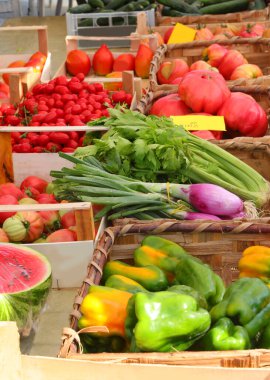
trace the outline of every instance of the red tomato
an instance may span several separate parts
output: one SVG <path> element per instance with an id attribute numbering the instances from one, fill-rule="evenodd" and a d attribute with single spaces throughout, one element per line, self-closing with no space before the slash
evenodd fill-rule
<path id="1" fill-rule="evenodd" d="M 45 180 L 39 177 L 35 176 L 29 176 L 24 179 L 25 180 L 21 183 L 20 188 L 22 190 L 26 190 L 24 189 L 32 188 L 36 189 L 39 193 L 43 193 L 45 191 L 48 184 L 49 183 Z"/>
<path id="2" fill-rule="evenodd" d="M 268 127 L 267 115 L 261 106 L 256 102 L 254 98 L 249 95 L 242 93 L 238 92 L 234 92 L 225 102 L 219 110 L 218 115 L 224 116 L 225 122 L 227 129 L 233 131 L 238 136 L 261 137 L 265 135 Z"/>
<path id="3" fill-rule="evenodd" d="M 59 230 L 54 232 L 47 237 L 47 242 L 51 243 L 62 242 L 66 242 L 75 241 L 77 240 L 75 236 L 74 232 L 68 229 L 61 229 Z"/>
<path id="4" fill-rule="evenodd" d="M 4 195 L 0 196 L 0 205 L 15 205 L 19 204 L 17 199 L 14 196 L 10 195 Z M 17 213 L 15 212 L 0 212 L 0 224 L 1 224 L 8 218 Z"/>
<path id="5" fill-rule="evenodd" d="M 42 53 L 38 51 L 39 52 L 34 53 L 30 58 L 29 61 L 33 60 L 37 60 L 40 61 L 41 64 L 44 65 L 46 61 L 47 57 Z"/>
<path id="6" fill-rule="evenodd" d="M 19 188 L 13 183 L 6 183 L 0 185 L 0 196 L 9 195 L 10 195 L 14 197 L 18 200 L 22 198 L 23 196 L 23 194 L 20 188 Z"/>
<path id="7" fill-rule="evenodd" d="M 182 101 L 195 112 L 205 112 L 211 114 L 215 114 L 227 99 L 231 96 L 231 94 L 223 77 L 219 73 L 208 71 L 199 71 L 192 71 L 185 75 L 179 85 L 178 94 Z"/>
<path id="8" fill-rule="evenodd" d="M 44 225 L 44 224 L 41 217 L 38 212 L 30 211 L 21 211 L 23 212 L 19 212 L 15 215 L 27 226 L 27 231 L 26 238 L 23 240 L 26 242 L 32 242 L 40 237 L 43 231 Z"/>
<path id="9" fill-rule="evenodd" d="M 64 228 L 68 228 L 76 225 L 76 223 L 75 212 L 72 210 L 64 214 L 61 218 L 61 223 L 63 227 Z"/>
<path id="10" fill-rule="evenodd" d="M 12 62 L 8 66 L 8 68 L 21 67 L 25 66 L 25 62 L 21 60 L 20 60 Z M 2 78 L 7 85 L 9 85 L 9 74 L 4 74 L 3 73 Z"/>
<path id="11" fill-rule="evenodd" d="M 42 194 L 38 194 L 35 199 L 39 202 L 37 203 L 44 204 L 51 204 L 58 203 L 55 198 L 53 194 L 41 193 Z"/>
<path id="12" fill-rule="evenodd" d="M 87 76 L 89 72 L 91 67 L 91 64 L 89 56 L 83 51 L 79 50 L 73 50 L 68 53 L 66 61 L 66 67 L 68 72 L 72 75 L 76 75 L 81 73 Z"/>

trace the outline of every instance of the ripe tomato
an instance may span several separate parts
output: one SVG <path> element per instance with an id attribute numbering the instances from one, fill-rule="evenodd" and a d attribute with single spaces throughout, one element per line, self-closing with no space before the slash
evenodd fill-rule
<path id="1" fill-rule="evenodd" d="M 21 67 L 25 66 L 25 62 L 21 60 L 20 60 L 12 62 L 8 66 L 8 68 Z M 11 74 L 3 74 L 2 77 L 4 81 L 8 86 L 9 84 L 9 75 Z"/>
<path id="2" fill-rule="evenodd" d="M 46 55 L 45 55 L 39 51 L 37 52 L 32 55 L 31 56 L 29 59 L 29 61 L 34 60 L 39 60 L 42 65 L 44 65 L 46 61 L 47 58 Z"/>
<path id="3" fill-rule="evenodd" d="M 89 72 L 91 67 L 90 57 L 83 51 L 79 50 L 73 50 L 68 53 L 66 61 L 66 67 L 68 72 L 72 75 L 76 75 L 80 73 L 82 73 L 86 76 Z"/>

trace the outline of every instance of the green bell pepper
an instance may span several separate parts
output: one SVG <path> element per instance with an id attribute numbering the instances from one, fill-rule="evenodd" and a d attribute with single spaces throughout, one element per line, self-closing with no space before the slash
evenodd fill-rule
<path id="1" fill-rule="evenodd" d="M 255 317 L 248 322 L 245 326 L 250 338 L 252 339 L 256 338 L 257 334 L 263 331 L 266 326 L 268 325 L 270 318 L 270 303 L 264 307 L 259 313 L 255 315 Z"/>
<path id="2" fill-rule="evenodd" d="M 269 321 L 267 325 L 260 335 L 256 346 L 257 348 L 261 348 L 270 349 L 270 323 Z"/>
<path id="3" fill-rule="evenodd" d="M 189 286 L 183 285 L 175 285 L 170 287 L 166 290 L 173 292 L 181 294 L 184 294 L 192 296 L 197 302 L 199 306 L 203 308 L 208 309 L 208 307 L 206 299 L 197 291 Z"/>
<path id="4" fill-rule="evenodd" d="M 195 299 L 188 295 L 167 291 L 152 293 L 138 293 L 132 296 L 128 303 L 127 310 L 127 315 L 125 327 L 126 335 L 127 339 L 131 342 L 131 350 L 146 352 L 169 352 L 175 350 L 183 351 L 187 349 L 209 329 L 211 322 L 209 313 L 204 309 L 199 307 Z"/>
<path id="5" fill-rule="evenodd" d="M 201 350 L 206 350 L 210 351 L 215 350 L 242 350 L 247 349 L 251 347 L 250 342 L 249 336 L 245 328 L 241 326 L 235 326 L 232 321 L 228 318 L 224 317 L 217 321 L 211 329 L 195 344 L 195 348 Z"/>
<path id="6" fill-rule="evenodd" d="M 91 353 L 114 352 L 125 352 L 127 349 L 127 343 L 125 339 L 121 336 L 115 335 L 108 336 L 96 333 L 97 334 L 91 333 L 92 334 L 86 333 L 82 333 L 84 334 L 80 334 L 80 338 L 83 348 L 83 353 Z"/>
<path id="7" fill-rule="evenodd" d="M 218 303 L 222 300 L 225 290 L 224 284 L 221 278 L 211 270 L 211 268 L 200 260 L 194 257 L 190 256 L 179 258 L 179 262 L 176 268 L 176 279 L 180 285 L 181 284 L 186 285 L 191 287 L 198 291 L 206 300 L 209 306 L 212 306 Z"/>
<path id="8" fill-rule="evenodd" d="M 263 281 L 257 278 L 241 278 L 232 283 L 227 289 L 221 302 L 213 307 L 210 312 L 213 323 L 223 317 L 229 317 L 236 323 L 244 326 L 250 322 L 270 301 L 270 289 L 265 285 Z M 253 326 L 249 326 L 250 331 L 254 330 Z"/>

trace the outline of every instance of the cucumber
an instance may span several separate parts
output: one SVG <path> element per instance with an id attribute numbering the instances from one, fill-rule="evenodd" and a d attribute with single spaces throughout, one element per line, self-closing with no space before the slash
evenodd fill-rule
<path id="1" fill-rule="evenodd" d="M 144 10 L 146 11 L 147 10 L 156 9 L 157 8 L 157 4 L 153 3 L 150 3 L 147 7 L 146 6 Z"/>
<path id="2" fill-rule="evenodd" d="M 147 0 L 143 0 L 139 1 L 136 1 L 135 4 L 134 11 L 137 11 L 144 10 L 144 8 L 150 5 L 150 2 Z"/>
<path id="3" fill-rule="evenodd" d="M 105 7 L 105 9 L 111 9 L 115 10 L 123 6 L 128 3 L 128 0 L 111 0 Z"/>
<path id="4" fill-rule="evenodd" d="M 263 0 L 255 0 L 255 8 L 256 10 L 265 9 L 266 5 L 265 1 Z"/>
<path id="5" fill-rule="evenodd" d="M 188 4 L 181 0 L 158 0 L 159 3 L 163 5 L 167 6 L 175 10 L 180 12 L 187 13 L 199 14 L 199 10 L 198 8 Z"/>
<path id="6" fill-rule="evenodd" d="M 198 16 L 198 14 L 191 13 L 193 14 L 180 12 L 176 10 L 173 10 L 173 9 L 169 12 L 168 16 L 172 17 L 176 17 L 191 16 Z"/>
<path id="7" fill-rule="evenodd" d="M 137 25 L 137 17 L 135 16 L 129 16 L 128 19 L 128 24 L 131 25 Z"/>
<path id="8" fill-rule="evenodd" d="M 200 8 L 200 13 L 203 14 L 223 14 L 247 10 L 249 5 L 249 0 L 230 0 L 232 1 L 227 1 L 222 3 L 211 5 L 204 7 Z"/>
<path id="9" fill-rule="evenodd" d="M 225 2 L 229 0 L 202 0 L 201 3 L 201 5 L 202 7 L 211 5 L 216 4 L 224 3 Z"/>
<path id="10" fill-rule="evenodd" d="M 73 14 L 75 14 L 90 13 L 92 11 L 92 7 L 88 4 L 83 4 L 76 6 L 69 9 L 69 12 Z"/>
<path id="11" fill-rule="evenodd" d="M 77 4 L 79 5 L 84 4 L 86 4 L 86 0 L 77 0 Z"/>
<path id="12" fill-rule="evenodd" d="M 88 4 L 93 8 L 104 8 L 104 4 L 102 0 L 88 0 Z"/>
<path id="13" fill-rule="evenodd" d="M 93 25 L 93 19 L 81 19 L 78 23 L 78 27 L 92 27 Z"/>

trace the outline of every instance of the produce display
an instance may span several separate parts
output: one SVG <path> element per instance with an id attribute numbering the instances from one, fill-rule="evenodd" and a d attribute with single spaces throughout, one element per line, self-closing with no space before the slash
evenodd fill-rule
<path id="1" fill-rule="evenodd" d="M 252 79 L 257 78 L 263 75 L 263 72 L 258 65 L 248 63 L 243 54 L 237 50 L 231 49 L 230 50 L 225 47 L 218 44 L 213 44 L 206 48 L 205 48 L 202 54 L 202 59 L 194 62 L 189 67 L 185 61 L 181 58 L 172 60 L 166 59 L 162 62 L 158 71 L 157 72 L 157 79 L 159 84 L 178 84 L 184 75 L 190 71 L 199 70 L 206 70 L 218 72 L 227 80 L 236 80 L 241 78 Z"/>
<path id="2" fill-rule="evenodd" d="M 124 53 L 116 57 L 113 54 L 106 44 L 104 44 L 93 54 L 92 63 L 89 56 L 85 51 L 79 50 L 72 50 L 68 53 L 66 61 L 66 70 L 71 75 L 75 75 L 82 73 L 86 76 L 93 73 L 96 76 L 104 76 L 110 78 L 122 78 L 122 71 L 134 71 L 137 76 L 144 79 L 149 77 L 150 64 L 153 57 L 153 52 L 146 41 L 140 44 L 136 54 Z M 116 90 L 123 87 L 117 83 L 116 86 Z M 104 85 L 106 89 L 106 84 L 104 84 Z"/>
<path id="3" fill-rule="evenodd" d="M 87 83 L 84 79 L 84 74 L 80 73 L 70 79 L 63 76 L 58 77 L 45 84 L 38 84 L 31 89 L 17 106 L 3 104 L 0 109 L 1 125 L 8 126 L 67 126 L 81 126 L 92 120 L 96 119 L 102 116 L 109 116 L 108 109 L 120 103 L 129 106 L 132 100 L 132 95 L 127 93 L 123 90 L 111 92 L 103 88 L 102 84 L 98 83 Z M 82 146 L 84 137 L 84 132 L 44 132 L 40 133 L 32 132 L 29 127 L 29 132 L 14 132 L 11 134 L 13 151 L 17 153 L 30 153 L 53 152 L 63 151 L 69 153 L 74 151 L 78 146 Z"/>
<path id="4" fill-rule="evenodd" d="M 110 110 L 111 117 L 97 121 L 111 128 L 99 139 L 94 139 L 91 145 L 77 149 L 73 157 L 60 152 L 60 156 L 74 163 L 74 168 L 51 172 L 51 176 L 57 178 L 54 182 L 54 193 L 58 199 L 65 199 L 71 201 L 88 201 L 106 206 L 95 216 L 99 218 L 109 212 L 109 220 L 127 216 L 134 216 L 140 219 L 170 218 L 185 219 L 208 219 L 217 220 L 221 218 L 230 219 L 237 217 L 253 215 L 252 202 L 259 208 L 268 202 L 269 185 L 263 177 L 240 160 L 213 144 L 187 132 L 181 127 L 176 127 L 170 119 L 163 117 L 145 116 L 133 110 Z M 250 201 L 246 207 L 242 200 Z M 187 185 L 180 184 L 187 181 Z"/>
<path id="5" fill-rule="evenodd" d="M 194 40 L 224 40 L 229 39 L 233 37 L 250 38 L 257 37 L 264 37 L 268 38 L 269 33 L 269 29 L 264 23 L 254 22 L 246 23 L 242 25 L 230 23 L 226 24 L 226 23 L 220 25 L 216 27 L 211 26 L 197 25 L 196 30 L 196 34 Z M 164 43 L 168 43 L 170 37 L 175 27 L 168 27 L 168 28 L 164 34 Z"/>
<path id="6" fill-rule="evenodd" d="M 58 242 L 77 241 L 75 213 L 73 210 L 62 210 L 60 211 L 40 211 L 0 212 L 0 242 L 25 243 L 49 243 Z M 51 184 L 38 177 L 32 176 L 28 176 L 21 184 L 19 188 L 12 183 L 9 183 L 0 185 L 0 205 L 40 204 L 49 204 L 58 203 L 54 196 L 50 191 Z"/>
<path id="7" fill-rule="evenodd" d="M 133 1 L 121 0 L 78 0 L 78 5 L 71 8 L 67 11 L 73 14 L 94 13 L 101 13 L 122 12 L 126 12 L 145 11 L 153 9 L 157 6 L 154 1 L 150 0 L 137 0 Z M 79 26 L 93 26 L 93 20 L 89 19 L 83 19 L 79 24 Z M 109 25 L 109 21 L 105 18 L 101 18 L 98 23 L 99 26 L 105 26 Z M 114 20 L 113 25 L 123 25 L 123 20 L 120 16 L 118 19 Z M 136 17 L 130 15 L 129 25 L 136 24 Z"/>
<path id="8" fill-rule="evenodd" d="M 217 72 L 205 70 L 195 70 L 189 72 L 179 79 L 178 89 L 178 93 L 164 96 L 154 101 L 149 111 L 149 115 L 164 116 L 177 116 L 194 114 L 223 116 L 226 126 L 226 132 L 213 133 L 212 138 L 220 139 L 222 138 L 232 138 L 241 136 L 260 137 L 264 136 L 267 132 L 268 128 L 268 121 L 266 112 L 258 102 L 251 96 L 247 94 L 239 92 L 230 92 L 228 87 L 223 77 Z M 200 92 L 196 91 L 200 85 Z"/>
<path id="9" fill-rule="evenodd" d="M 0 295 L 0 321 L 16 321 L 18 328 L 22 330 L 31 326 L 31 322 L 35 320 L 40 313 L 45 302 L 51 286 L 51 267 L 46 257 L 34 250 L 21 245 L 7 244 L 0 244 Z"/>
<path id="10" fill-rule="evenodd" d="M 258 10 L 266 8 L 266 2 L 263 0 L 257 0 L 253 1 L 245 0 L 218 0 L 220 1 L 210 0 L 157 0 L 159 4 L 163 4 L 162 15 L 164 16 L 179 17 L 189 15 L 202 15 L 211 14 L 213 15 L 218 14 L 222 14 L 245 11 L 250 10 Z"/>
<path id="11" fill-rule="evenodd" d="M 92 352 L 163 352 L 191 350 L 195 351 L 240 350 L 265 347 L 270 348 L 269 336 L 270 288 L 259 278 L 245 276 L 232 283 L 226 288 L 222 278 L 214 272 L 209 266 L 190 254 L 178 244 L 158 236 L 149 235 L 143 239 L 140 246 L 134 251 L 132 266 L 117 260 L 107 262 L 104 267 L 100 285 L 91 285 L 80 307 L 81 317 L 78 322 L 78 328 L 93 327 L 104 327 L 107 332 L 84 333 L 80 334 L 85 353 Z M 260 247 L 253 246 L 246 249 L 253 251 Z M 244 257 L 250 253 L 244 253 Z"/>

